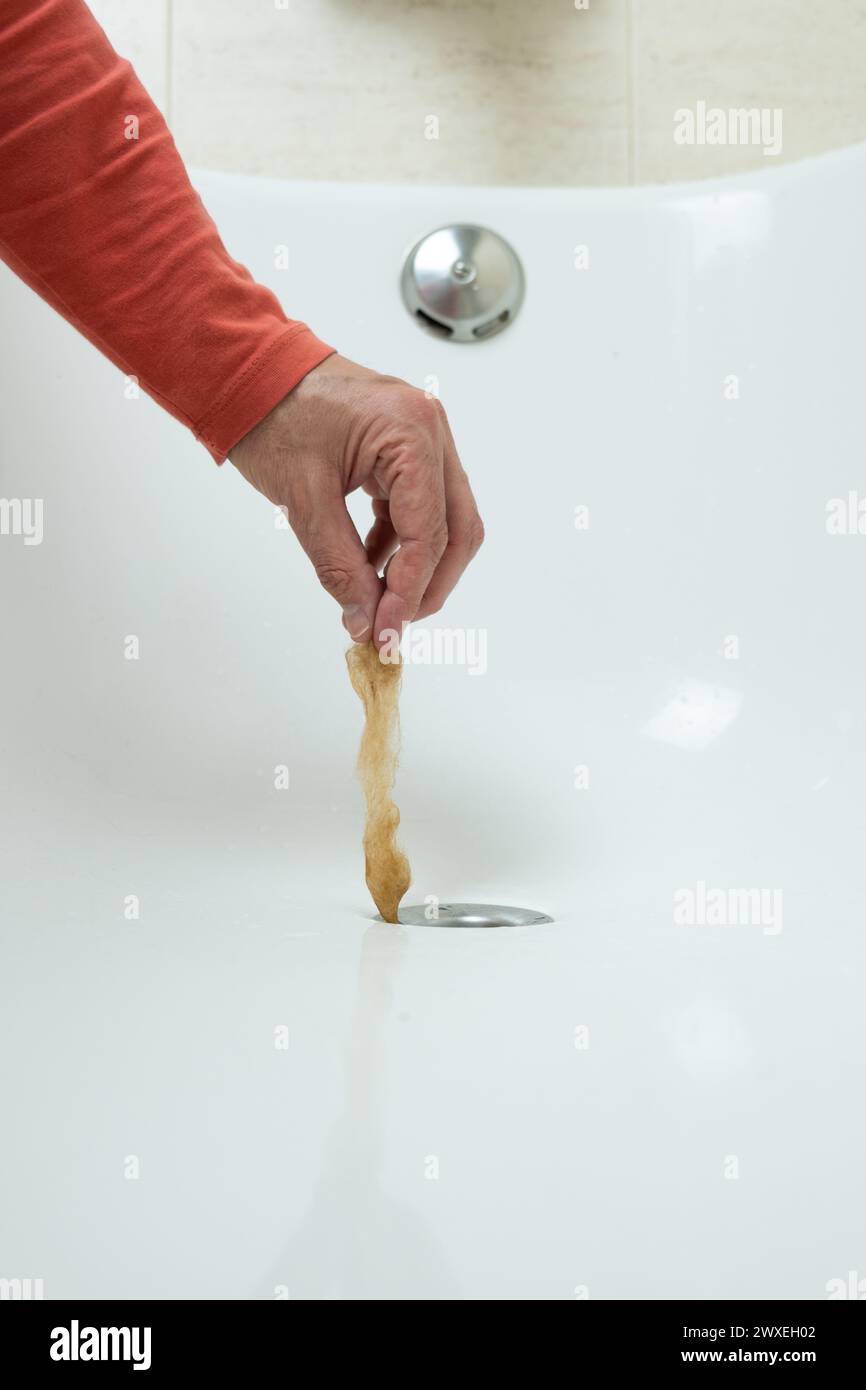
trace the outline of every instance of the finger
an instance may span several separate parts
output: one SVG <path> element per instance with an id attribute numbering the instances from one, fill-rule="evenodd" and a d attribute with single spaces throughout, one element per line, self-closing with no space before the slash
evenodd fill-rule
<path id="1" fill-rule="evenodd" d="M 373 509 L 375 520 L 364 541 L 365 548 L 371 565 L 380 573 L 387 562 L 398 546 L 398 540 L 390 516 L 387 500 L 373 499 Z"/>
<path id="2" fill-rule="evenodd" d="M 354 641 L 365 641 L 371 639 L 374 620 L 384 585 L 369 558 L 348 512 L 343 495 L 337 490 L 328 490 L 323 494 L 319 492 L 310 506 L 304 508 L 304 521 L 293 522 L 298 539 L 311 560 L 321 584 L 343 609 L 343 625 Z"/>
<path id="3" fill-rule="evenodd" d="M 431 444 L 428 452 L 410 457 L 396 470 L 389 497 L 389 515 L 400 546 L 388 562 L 385 588 L 375 616 L 374 639 L 381 646 L 384 633 L 395 632 L 401 637 L 405 625 L 414 619 L 419 605 L 447 543 L 446 511 L 443 472 L 442 444 Z"/>
<path id="4" fill-rule="evenodd" d="M 484 529 L 467 476 L 461 465 L 451 435 L 448 429 L 444 466 L 444 484 L 448 537 L 446 548 L 433 574 L 416 613 L 416 618 L 420 619 L 439 611 L 484 540 Z"/>

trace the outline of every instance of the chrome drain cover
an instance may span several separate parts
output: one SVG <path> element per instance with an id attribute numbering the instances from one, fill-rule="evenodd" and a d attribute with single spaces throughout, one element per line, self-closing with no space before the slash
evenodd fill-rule
<path id="1" fill-rule="evenodd" d="M 441 336 L 462 342 L 477 342 L 502 330 L 512 322 L 522 303 L 525 281 L 521 262 L 512 247 L 499 235 L 486 228 L 469 224 L 457 224 L 437 229 L 420 240 L 407 255 L 401 276 L 401 290 L 406 306 L 422 325 Z"/>
<path id="2" fill-rule="evenodd" d="M 553 922 L 551 917 L 538 911 L 508 906 L 481 904 L 453 903 L 440 903 L 436 909 L 433 905 L 415 905 L 399 909 L 400 925 L 457 928 L 486 928 L 522 926 Z"/>

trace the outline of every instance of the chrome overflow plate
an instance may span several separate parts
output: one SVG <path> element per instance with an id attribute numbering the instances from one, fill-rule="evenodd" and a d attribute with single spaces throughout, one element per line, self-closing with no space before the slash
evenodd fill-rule
<path id="1" fill-rule="evenodd" d="M 478 342 L 501 331 L 511 323 L 519 311 L 524 296 L 525 278 L 520 260 L 513 248 L 498 234 L 486 228 L 469 224 L 457 224 L 436 229 L 416 243 L 406 256 L 401 277 L 402 296 L 408 310 L 430 331 L 459 342 Z"/>

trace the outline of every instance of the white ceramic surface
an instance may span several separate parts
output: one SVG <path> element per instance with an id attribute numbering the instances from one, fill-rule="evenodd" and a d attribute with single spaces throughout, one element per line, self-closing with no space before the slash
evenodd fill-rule
<path id="1" fill-rule="evenodd" d="M 436 625 L 487 632 L 487 672 L 415 665 L 406 672 L 400 802 L 416 882 L 409 897 L 514 903 L 551 912 L 552 926 L 469 932 L 375 925 L 362 880 L 360 796 L 352 772 L 361 714 L 344 672 L 340 622 L 291 536 L 228 464 L 219 471 L 200 448 L 6 271 L 0 274 L 3 398 L 0 497 L 44 499 L 43 543 L 0 535 L 2 855 L 0 1276 L 43 1278 L 46 1297 L 461 1298 L 816 1297 L 866 1263 L 863 1199 L 863 827 L 866 535 L 828 535 L 827 501 L 865 488 L 863 331 L 866 150 L 715 184 L 616 192 L 338 187 L 201 175 L 199 186 L 232 251 L 342 352 L 424 385 L 436 377 L 488 527 L 488 543 Z M 396 286 L 402 253 L 419 235 L 451 219 L 485 222 L 513 241 L 527 268 L 527 299 L 516 325 L 470 348 L 431 339 L 406 315 Z M 700 884 L 730 894 L 769 890 L 749 925 L 677 925 L 674 905 Z M 278 245 L 289 246 L 289 271 L 273 268 Z"/>

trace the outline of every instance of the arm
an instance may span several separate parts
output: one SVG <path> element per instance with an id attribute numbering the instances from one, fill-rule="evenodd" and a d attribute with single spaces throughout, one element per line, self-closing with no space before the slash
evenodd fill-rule
<path id="1" fill-rule="evenodd" d="M 287 320 L 274 296 L 229 256 L 190 181 L 164 121 L 128 63 L 116 54 L 83 0 L 2 0 L 0 7 L 0 254 L 12 269 L 167 410 L 191 429 L 218 460 L 330 351 L 305 325 Z"/>
<path id="2" fill-rule="evenodd" d="M 340 358 L 302 323 L 288 321 L 275 297 L 229 256 L 187 175 L 164 121 L 127 62 L 119 58 L 82 0 L 0 0 L 0 255 L 20 277 L 204 443 L 218 463 L 228 456 L 250 482 L 286 512 L 324 587 L 341 604 L 344 626 L 356 640 L 366 640 L 438 610 L 482 540 L 478 513 L 441 407 L 410 386 Z M 373 498 L 374 525 L 363 545 L 345 508 L 345 496 L 360 486 Z"/>

